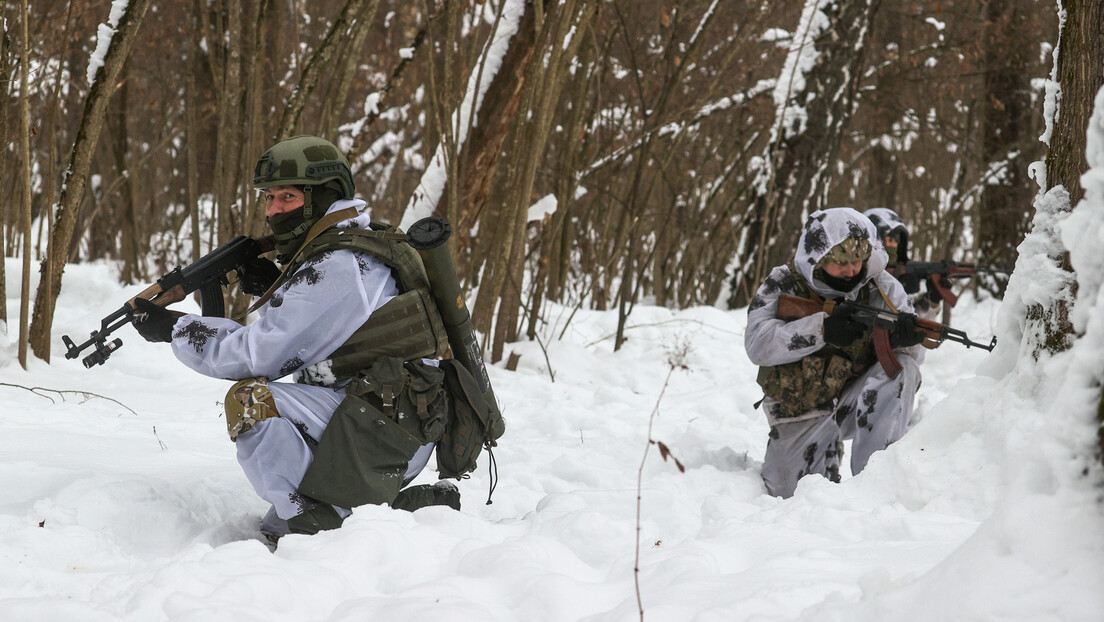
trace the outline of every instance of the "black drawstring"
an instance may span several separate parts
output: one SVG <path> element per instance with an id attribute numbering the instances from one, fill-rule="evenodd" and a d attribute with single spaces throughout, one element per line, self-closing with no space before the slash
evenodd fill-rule
<path id="1" fill-rule="evenodd" d="M 489 485 L 488 498 L 485 505 L 491 505 L 492 503 L 491 497 L 497 485 L 498 477 L 496 460 L 493 454 L 492 446 L 488 443 L 486 446 L 489 458 L 488 468 L 489 476 Z"/>

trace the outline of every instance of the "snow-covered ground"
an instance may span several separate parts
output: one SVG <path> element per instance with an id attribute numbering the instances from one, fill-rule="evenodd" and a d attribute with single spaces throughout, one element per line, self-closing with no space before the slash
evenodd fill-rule
<path id="1" fill-rule="evenodd" d="M 806 477 L 791 500 L 766 496 L 759 475 L 767 434 L 765 420 L 752 406 L 761 397 L 742 345 L 746 312 L 637 306 L 622 351 L 612 352 L 616 313 L 579 311 L 557 341 L 571 310 L 547 310 L 546 354 L 537 342 L 512 345 L 521 356 L 516 373 L 497 365 L 489 370 L 509 427 L 496 453 L 500 481 L 488 506 L 487 456 L 475 476 L 462 482 L 463 510 L 428 508 L 413 514 L 373 506 L 358 508 L 342 529 L 313 536 L 289 536 L 271 553 L 256 531 L 265 507 L 239 469 L 220 413 L 227 382 L 204 378 L 179 365 L 164 344 L 147 344 L 128 326 L 118 332 L 126 344 L 106 365 L 90 370 L 63 357 L 62 333 L 82 342 L 99 321 L 140 288 L 122 288 L 107 264 L 69 266 L 56 314 L 52 365 L 34 359 L 26 372 L 16 362 L 19 260 L 7 260 L 9 329 L 0 338 L 0 620 L 91 621 L 331 620 L 566 621 L 639 620 L 635 585 L 637 475 L 643 461 L 638 578 L 645 619 L 674 621 L 811 620 L 1040 620 L 1097 622 L 1104 619 L 1104 517 L 1100 474 L 1083 457 L 1094 430 L 1087 416 L 1049 408 L 1061 365 L 1042 360 L 1037 383 L 975 375 L 987 352 L 950 343 L 928 354 L 914 427 L 902 441 L 875 455 L 866 471 L 839 484 Z M 1000 302 L 963 297 L 951 322 L 980 342 L 993 334 Z M 686 472 L 646 443 L 654 410 L 653 438 L 667 446 Z"/>

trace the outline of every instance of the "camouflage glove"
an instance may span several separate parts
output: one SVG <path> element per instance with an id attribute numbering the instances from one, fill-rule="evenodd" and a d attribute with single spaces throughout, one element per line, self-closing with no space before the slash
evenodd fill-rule
<path id="1" fill-rule="evenodd" d="M 853 320 L 854 310 L 843 307 L 838 307 L 823 321 L 823 330 L 824 340 L 828 343 L 840 347 L 848 346 L 867 332 L 867 326 Z"/>
<path id="2" fill-rule="evenodd" d="M 172 330 L 177 318 L 172 312 L 146 299 L 136 298 L 135 303 L 136 310 L 133 317 L 133 325 L 140 335 L 149 342 L 172 342 Z"/>
<path id="3" fill-rule="evenodd" d="M 916 326 L 917 315 L 903 313 L 900 314 L 895 328 L 890 337 L 891 344 L 895 347 L 911 347 L 919 344 L 925 340 L 925 332 Z"/>
<path id="4" fill-rule="evenodd" d="M 238 269 L 239 287 L 243 293 L 253 296 L 262 296 L 272 285 L 280 275 L 281 271 L 271 260 L 260 257 L 255 257 Z"/>

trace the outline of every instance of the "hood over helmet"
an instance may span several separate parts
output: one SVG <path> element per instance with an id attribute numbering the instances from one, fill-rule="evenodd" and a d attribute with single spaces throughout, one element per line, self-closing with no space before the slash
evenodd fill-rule
<path id="1" fill-rule="evenodd" d="M 863 214 L 868 217 L 877 229 L 879 240 L 884 240 L 884 238 L 893 235 L 898 238 L 899 243 L 895 257 L 889 259 L 894 263 L 904 263 L 908 262 L 909 242 L 909 231 L 903 220 L 895 211 L 883 207 L 867 209 Z"/>
<path id="2" fill-rule="evenodd" d="M 809 216 L 800 237 L 795 255 L 795 266 L 798 272 L 813 291 L 822 296 L 835 299 L 855 292 L 878 273 L 884 271 L 889 257 L 879 242 L 877 229 L 867 217 L 852 208 L 842 207 L 816 211 Z M 837 289 L 824 280 L 823 264 L 828 261 L 841 259 L 861 260 L 865 257 L 863 270 L 850 288 L 845 290 Z"/>

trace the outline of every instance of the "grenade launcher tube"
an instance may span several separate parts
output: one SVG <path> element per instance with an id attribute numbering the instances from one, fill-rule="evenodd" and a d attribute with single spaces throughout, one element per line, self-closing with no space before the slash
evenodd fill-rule
<path id="1" fill-rule="evenodd" d="M 473 375 L 488 406 L 495 414 L 501 414 L 487 373 L 479 344 L 472 325 L 469 311 L 461 292 L 457 275 L 446 242 L 451 234 L 451 226 L 446 219 L 431 217 L 421 219 L 413 224 L 407 233 L 409 244 L 419 252 L 426 270 L 432 295 L 441 315 L 453 356 Z"/>

